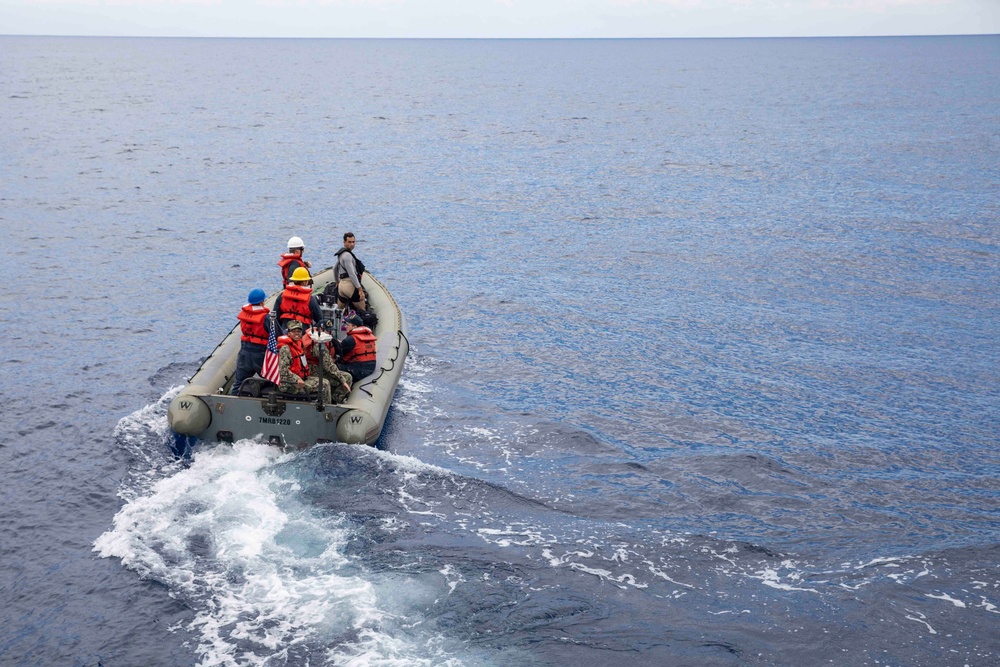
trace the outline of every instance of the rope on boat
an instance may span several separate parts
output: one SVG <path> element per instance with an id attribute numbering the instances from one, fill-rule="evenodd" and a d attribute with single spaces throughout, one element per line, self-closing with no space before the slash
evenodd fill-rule
<path id="1" fill-rule="evenodd" d="M 393 370 L 395 364 L 398 359 L 400 346 L 398 340 L 395 349 L 395 356 L 389 360 L 392 363 L 387 367 L 381 367 L 379 374 L 369 381 L 358 387 L 358 389 L 373 398 L 373 394 L 364 388 L 369 385 L 377 385 L 377 382 L 385 372 Z M 408 341 L 402 331 L 398 329 L 397 333 L 400 338 Z"/>

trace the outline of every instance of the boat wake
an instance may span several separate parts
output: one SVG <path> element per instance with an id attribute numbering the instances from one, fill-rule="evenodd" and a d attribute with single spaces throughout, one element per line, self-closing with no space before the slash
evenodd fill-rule
<path id="1" fill-rule="evenodd" d="M 406 575 L 374 577 L 345 552 L 358 533 L 344 513 L 317 508 L 308 501 L 311 474 L 301 460 L 317 454 L 286 454 L 276 447 L 253 441 L 240 441 L 232 445 L 207 445 L 194 451 L 189 461 L 172 460 L 163 446 L 168 437 L 164 413 L 174 389 L 157 402 L 122 420 L 115 435 L 136 463 L 134 472 L 121 494 L 127 502 L 114 519 L 114 527 L 96 539 L 95 550 L 103 557 L 116 557 L 141 576 L 162 583 L 196 613 L 188 628 L 200 636 L 198 651 L 203 666 L 307 664 L 442 665 L 477 664 L 479 660 L 455 657 L 463 648 L 436 633 L 427 634 L 407 620 L 411 615 L 398 605 L 427 603 L 437 592 L 418 589 Z M 339 445 L 339 451 L 370 448 Z"/>
<path id="2" fill-rule="evenodd" d="M 849 633 L 865 632 L 865 658 L 905 641 L 913 665 L 936 658 L 947 645 L 933 640 L 996 621 L 1000 576 L 985 553 L 978 569 L 965 560 L 960 569 L 976 577 L 950 578 L 955 555 L 893 556 L 832 565 L 746 543 L 576 515 L 552 494 L 534 498 L 520 483 L 510 486 L 497 481 L 518 471 L 510 462 L 531 443 L 533 429 L 478 426 L 435 437 L 435 423 L 442 418 L 451 423 L 418 364 L 401 385 L 399 418 L 435 452 L 439 466 L 365 446 L 325 444 L 292 454 L 258 441 L 198 445 L 187 459 L 172 457 L 164 410 L 177 390 L 120 421 L 115 436 L 132 463 L 120 496 L 126 501 L 110 529 L 96 540 L 95 549 L 102 557 L 116 557 L 142 577 L 160 582 L 193 611 L 185 627 L 198 637 L 201 666 L 273 665 L 423 665 L 646 664 L 670 659 L 708 664 L 736 664 L 741 653 L 772 653 L 775 633 L 785 632 L 788 607 L 795 606 L 798 624 L 813 634 L 835 626 L 833 643 L 850 646 Z M 659 617 L 657 625 L 633 627 L 629 619 Z M 819 660 L 829 647 L 818 645 L 801 656 Z M 878 606 L 878 621 L 869 620 L 872 605 Z M 448 471 L 449 460 L 466 474 Z M 980 657 L 990 651 L 970 646 Z"/>

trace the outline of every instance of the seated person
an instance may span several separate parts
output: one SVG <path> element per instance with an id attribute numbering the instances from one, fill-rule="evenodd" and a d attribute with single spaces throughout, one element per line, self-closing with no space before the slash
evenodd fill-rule
<path id="1" fill-rule="evenodd" d="M 302 323 L 296 320 L 289 320 L 287 335 L 278 338 L 279 374 L 279 391 L 284 394 L 305 396 L 319 390 L 319 378 L 310 374 L 303 337 L 304 329 Z M 331 390 L 329 380 L 323 378 L 324 403 L 331 403 Z"/>
<path id="2" fill-rule="evenodd" d="M 368 327 L 363 326 L 363 321 L 358 315 L 352 315 L 345 320 L 345 326 L 347 335 L 341 343 L 341 361 L 337 364 L 340 369 L 350 374 L 354 382 L 374 373 L 376 365 L 376 337 Z"/>
<path id="3" fill-rule="evenodd" d="M 333 403 L 343 403 L 351 392 L 352 378 L 350 374 L 339 369 L 334 360 L 337 353 L 332 342 L 323 344 L 323 377 L 325 382 L 329 382 L 332 389 Z M 319 361 L 317 353 L 317 349 L 320 344 L 313 342 L 308 330 L 303 338 L 310 377 L 319 377 Z"/>

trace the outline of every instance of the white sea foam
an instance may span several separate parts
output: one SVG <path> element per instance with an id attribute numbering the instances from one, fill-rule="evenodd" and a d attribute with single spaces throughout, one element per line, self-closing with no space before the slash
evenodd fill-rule
<path id="1" fill-rule="evenodd" d="M 397 631 L 402 596 L 380 602 L 380 591 L 390 593 L 395 584 L 390 578 L 376 584 L 342 551 L 354 531 L 341 514 L 320 512 L 298 500 L 299 481 L 294 477 L 294 455 L 255 441 L 240 441 L 231 446 L 219 445 L 196 452 L 188 466 L 151 484 L 147 492 L 130 500 L 116 515 L 113 528 L 96 539 L 95 549 L 102 557 L 116 557 L 141 575 L 162 582 L 197 612 L 189 628 L 200 636 L 198 649 L 203 667 L 282 664 L 303 646 L 312 646 L 310 655 L 324 654 L 327 665 L 459 664 L 437 636 L 404 635 Z"/>
<path id="2" fill-rule="evenodd" d="M 979 596 L 981 597 L 981 601 L 978 607 L 982 608 L 991 613 L 1000 614 L 1000 610 L 996 605 L 991 602 L 984 596 Z"/>
<path id="3" fill-rule="evenodd" d="M 761 580 L 764 585 L 777 589 L 787 591 L 800 591 L 805 592 L 818 593 L 817 589 L 810 587 L 806 587 L 796 586 L 785 580 L 789 579 L 797 582 L 801 578 L 801 574 L 797 572 L 791 572 L 783 575 L 779 569 L 771 568 L 765 568 L 755 573 L 752 577 Z M 783 563 L 782 568 L 788 567 Z"/>
<path id="4" fill-rule="evenodd" d="M 924 614 L 907 609 L 906 611 L 916 615 L 908 615 L 904 617 L 907 619 L 922 624 L 927 627 L 929 634 L 937 634 L 937 631 L 932 627 L 930 623 L 926 621 L 926 617 Z"/>
<path id="5" fill-rule="evenodd" d="M 866 569 L 874 566 L 897 567 L 910 557 L 881 557 L 872 559 L 869 561 L 855 566 L 855 569 Z"/>
<path id="6" fill-rule="evenodd" d="M 302 657 L 294 651 L 308 645 L 313 664 L 391 666 L 480 664 L 465 648 L 424 629 L 427 624 L 419 611 L 472 585 L 460 568 L 446 563 L 430 576 L 381 574 L 374 576 L 344 554 L 355 530 L 342 514 L 320 511 L 298 498 L 304 482 L 296 477 L 301 458 L 257 442 L 245 441 L 198 450 L 186 468 L 163 453 L 169 435 L 164 412 L 172 394 L 122 420 L 116 435 L 149 475 L 123 496 L 129 501 L 116 517 L 114 528 L 98 538 L 94 548 L 103 556 L 114 556 L 142 575 L 160 580 L 196 611 L 190 629 L 199 634 L 201 666 L 293 664 Z M 488 504 L 468 505 L 478 496 L 463 493 L 475 481 L 415 458 L 362 447 L 350 449 L 352 458 L 390 474 L 398 483 L 392 493 L 403 514 L 377 519 L 386 533 L 404 530 L 408 514 L 422 522 L 469 531 L 488 544 L 548 563 L 552 567 L 660 598 L 711 593 L 704 583 L 690 584 L 691 562 L 670 558 L 671 549 L 696 553 L 726 576 L 756 580 L 762 586 L 791 595 L 822 592 L 824 586 L 856 590 L 879 578 L 897 581 L 912 580 L 928 574 L 928 567 L 914 568 L 909 557 L 888 557 L 843 564 L 841 570 L 817 572 L 800 561 L 753 555 L 735 544 L 651 530 L 665 550 L 655 556 L 627 538 L 633 527 L 621 523 L 605 526 L 606 534 L 589 527 L 576 534 L 566 526 L 515 522 Z M 475 443 L 472 459 L 493 470 L 496 460 L 509 466 L 528 437 L 515 426 L 508 430 L 476 426 L 460 428 L 456 447 Z M 962 607 L 966 604 L 943 593 L 928 596 Z M 921 614 L 905 617 L 935 631 Z M 996 614 L 995 608 L 986 598 L 977 607 Z M 451 499 L 462 498 L 461 513 Z M 749 613 L 739 608 L 717 613 Z"/>
<path id="7" fill-rule="evenodd" d="M 434 417 L 444 415 L 439 406 L 432 401 L 432 396 L 434 392 L 433 385 L 423 379 L 431 370 L 426 358 L 416 355 L 412 349 L 400 378 L 398 388 L 393 400 L 393 409 L 398 411 L 419 422 L 426 422 Z"/>
<path id="8" fill-rule="evenodd" d="M 182 464 L 171 452 L 170 448 L 165 445 L 173 439 L 167 418 L 168 405 L 183 387 L 179 385 L 169 390 L 155 402 L 145 406 L 121 419 L 116 426 L 114 433 L 115 440 L 136 462 L 130 466 L 128 480 L 119 490 L 119 496 L 126 500 L 146 491 L 155 481 L 178 470 Z"/>
<path id="9" fill-rule="evenodd" d="M 960 608 L 964 608 L 967 606 L 965 602 L 962 601 L 945 594 L 934 595 L 934 594 L 925 593 L 925 596 L 930 598 L 943 600 L 950 602 L 955 606 Z"/>
<path id="10" fill-rule="evenodd" d="M 528 528 L 513 529 L 510 525 L 503 528 L 477 528 L 478 535 L 487 541 L 501 547 L 508 547 L 513 545 L 520 546 L 534 546 L 548 544 L 539 531 Z"/>
<path id="11" fill-rule="evenodd" d="M 451 471 L 432 464 L 425 463 L 414 457 L 410 456 L 391 453 L 365 446 L 359 446 L 366 455 L 379 459 L 384 463 L 391 466 L 395 469 L 412 473 L 429 473 L 442 476 L 452 476 Z"/>
<path id="12" fill-rule="evenodd" d="M 428 396 L 433 390 L 430 384 L 411 377 L 407 367 L 400 380 L 394 399 L 393 408 L 404 414 L 417 416 L 425 413 L 425 407 L 429 405 Z"/>
<path id="13" fill-rule="evenodd" d="M 665 571 L 650 560 L 644 560 L 643 563 L 653 575 L 671 583 L 677 585 L 694 590 L 695 587 L 689 584 L 678 581 L 669 576 Z"/>

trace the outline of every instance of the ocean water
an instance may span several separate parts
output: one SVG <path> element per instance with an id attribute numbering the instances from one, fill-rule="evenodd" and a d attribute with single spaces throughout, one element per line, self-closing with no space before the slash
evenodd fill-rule
<path id="1" fill-rule="evenodd" d="M 997 665 L 1000 648 L 1000 36 L 866 39 L 487 41 L 0 38 L 0 224 L 3 231 L 0 412 L 0 665 L 50 667 L 220 666 Z M 378 447 L 327 445 L 291 454 L 260 442 L 204 443 L 180 460 L 171 452 L 165 406 L 227 331 L 251 288 L 278 289 L 277 258 L 289 236 L 302 236 L 313 264 L 327 267 L 347 230 L 358 235 L 358 255 L 391 290 L 408 320 L 411 353 Z"/>

